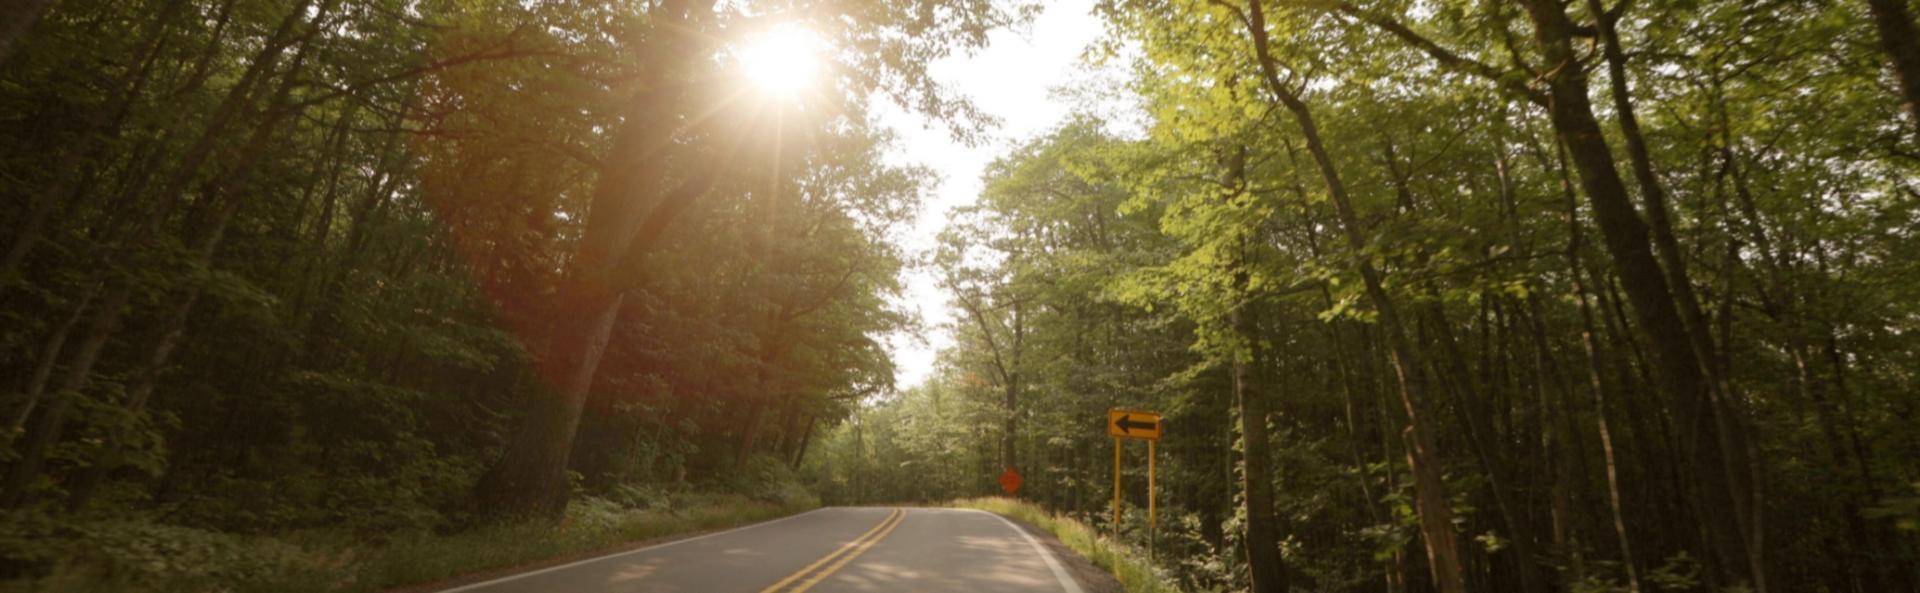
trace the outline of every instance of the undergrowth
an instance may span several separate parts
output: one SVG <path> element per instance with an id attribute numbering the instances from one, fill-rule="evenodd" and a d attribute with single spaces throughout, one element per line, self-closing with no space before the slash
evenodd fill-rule
<path id="1" fill-rule="evenodd" d="M 619 548 L 632 542 L 731 527 L 775 518 L 819 506 L 817 499 L 805 494 L 775 497 L 693 493 L 626 497 L 613 494 L 575 498 L 559 524 L 543 521 L 498 524 L 444 534 L 422 531 L 370 537 L 325 530 L 267 535 L 238 534 L 161 524 L 142 518 L 50 519 L 27 512 L 0 514 L 0 570 L 15 577 L 0 583 L 0 593 L 26 592 L 71 593 L 102 591 L 150 593 L 362 593 L 455 578 L 464 575 Z"/>

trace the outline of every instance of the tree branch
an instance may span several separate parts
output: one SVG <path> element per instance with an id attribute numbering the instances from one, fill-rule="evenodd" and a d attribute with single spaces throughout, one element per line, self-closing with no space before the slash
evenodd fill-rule
<path id="1" fill-rule="evenodd" d="M 1363 11 L 1348 1 L 1341 1 L 1332 5 L 1335 11 L 1378 28 L 1429 55 L 1444 68 L 1455 72 L 1478 76 L 1494 83 L 1502 89 L 1515 94 L 1531 102 L 1545 105 L 1546 95 L 1538 90 L 1513 81 L 1507 77 L 1505 71 L 1485 63 L 1456 53 L 1421 35 L 1392 17 Z"/>

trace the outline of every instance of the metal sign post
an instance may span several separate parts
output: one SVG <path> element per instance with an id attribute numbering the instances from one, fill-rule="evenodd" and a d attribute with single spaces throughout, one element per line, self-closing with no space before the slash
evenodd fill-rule
<path id="1" fill-rule="evenodd" d="M 1114 533 L 1115 539 L 1119 538 L 1122 519 L 1121 476 L 1122 447 L 1121 439 L 1116 437 L 1114 441 L 1114 485 L 1113 489 Z"/>
<path id="2" fill-rule="evenodd" d="M 1148 461 L 1148 517 L 1149 521 L 1148 538 L 1149 564 L 1153 561 L 1155 542 L 1157 534 L 1157 499 L 1156 495 L 1157 443 L 1162 434 L 1160 413 L 1118 409 L 1111 409 L 1107 421 L 1107 431 L 1114 439 L 1114 537 L 1119 538 L 1123 521 L 1121 488 L 1122 484 L 1122 439 L 1138 439 L 1148 441 L 1149 452 Z"/>

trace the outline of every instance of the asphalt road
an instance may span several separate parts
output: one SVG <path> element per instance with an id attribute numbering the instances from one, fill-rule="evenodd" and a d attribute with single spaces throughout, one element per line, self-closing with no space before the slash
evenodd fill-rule
<path id="1" fill-rule="evenodd" d="M 1047 548 L 1009 521 L 990 513 L 963 509 L 826 508 L 750 526 L 510 576 L 446 590 L 440 593 L 906 593 L 1084 593 Z"/>

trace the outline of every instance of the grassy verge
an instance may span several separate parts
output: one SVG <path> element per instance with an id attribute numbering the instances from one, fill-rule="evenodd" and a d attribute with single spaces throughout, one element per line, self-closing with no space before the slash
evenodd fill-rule
<path id="1" fill-rule="evenodd" d="M 1069 548 L 1113 575 L 1131 593 L 1178 593 L 1178 587 L 1155 576 L 1142 559 L 1142 552 L 1098 534 L 1094 529 L 1077 520 L 1052 514 L 1034 505 L 1011 499 L 994 497 L 955 500 L 951 506 L 984 510 L 1015 518 L 1048 531 Z"/>
<path id="2" fill-rule="evenodd" d="M 502 525 L 450 534 L 413 533 L 378 543 L 361 542 L 344 533 L 311 533 L 283 536 L 243 536 L 144 524 L 98 524 L 73 528 L 62 555 L 44 577 L 0 582 L 0 593 L 32 591 L 70 593 L 98 591 L 274 593 L 369 593 L 437 582 L 489 571 L 511 574 L 509 569 L 560 559 L 583 558 L 628 547 L 635 542 L 737 526 L 767 520 L 814 508 L 814 501 L 776 503 L 729 495 L 692 497 L 664 509 L 632 509 L 595 499 L 576 501 L 560 525 L 542 522 Z"/>

